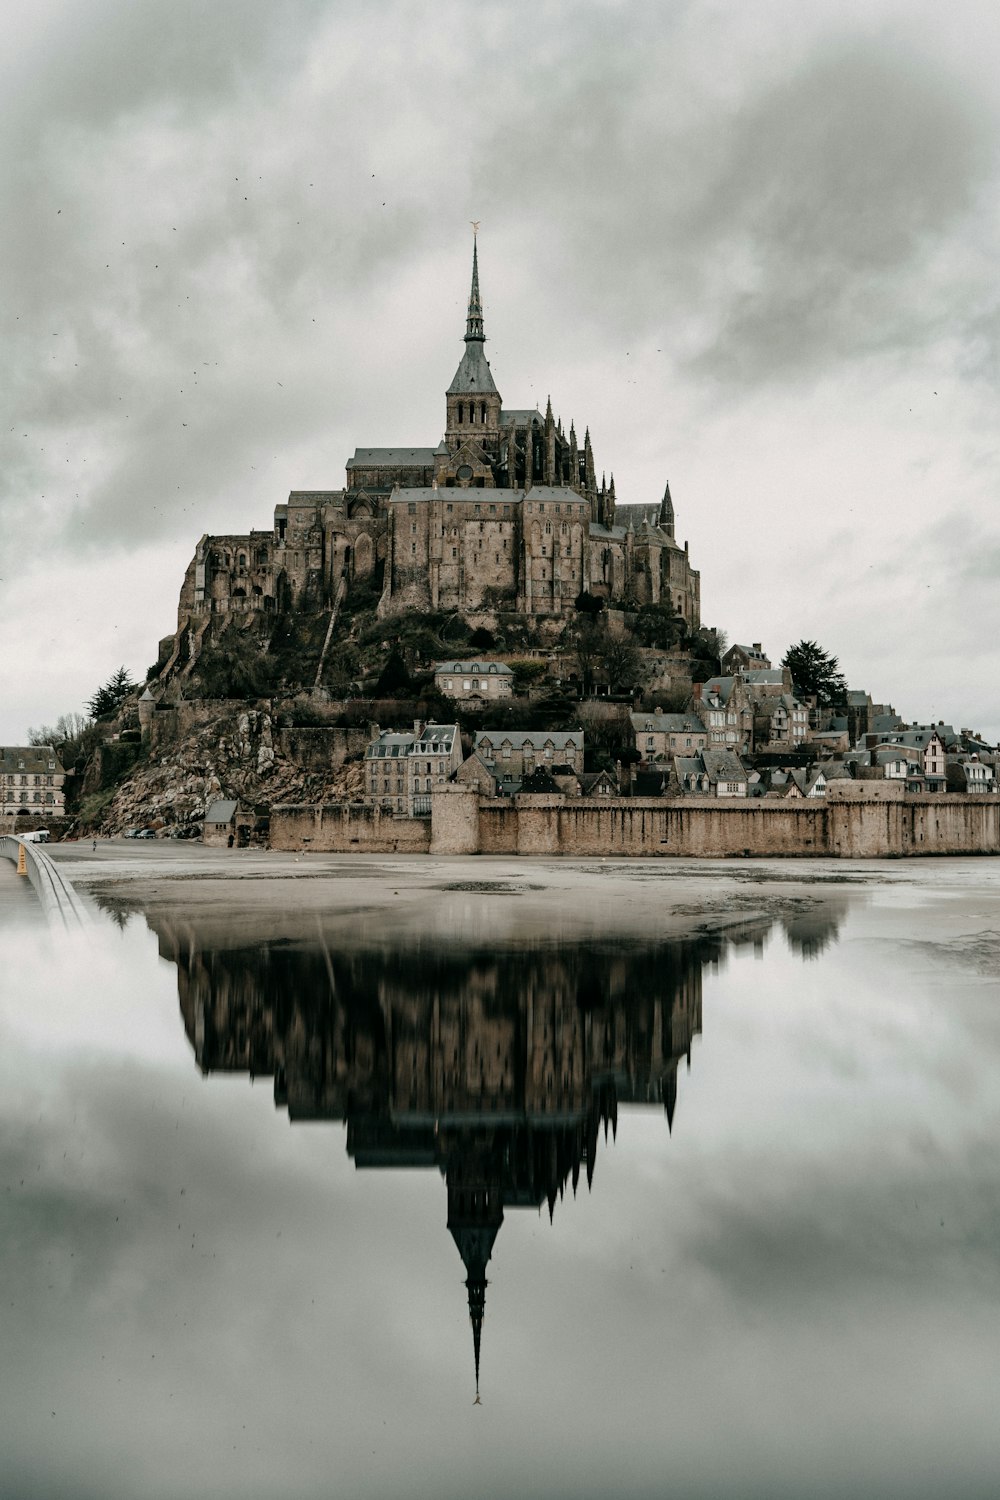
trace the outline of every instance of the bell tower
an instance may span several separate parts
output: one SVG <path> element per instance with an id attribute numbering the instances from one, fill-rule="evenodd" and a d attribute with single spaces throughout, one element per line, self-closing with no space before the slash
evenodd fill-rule
<path id="1" fill-rule="evenodd" d="M 485 355 L 485 333 L 479 283 L 477 235 L 478 223 L 474 223 L 474 244 L 471 286 L 468 307 L 464 354 L 446 395 L 446 424 L 445 443 L 452 453 L 464 443 L 471 440 L 482 448 L 493 463 L 498 462 L 501 401 Z"/>

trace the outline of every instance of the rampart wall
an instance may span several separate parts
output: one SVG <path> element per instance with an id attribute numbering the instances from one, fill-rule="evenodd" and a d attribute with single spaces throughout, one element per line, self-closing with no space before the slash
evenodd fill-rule
<path id="1" fill-rule="evenodd" d="M 519 796 L 511 801 L 481 797 L 474 789 L 454 786 L 434 795 L 432 852 L 572 856 L 672 856 L 677 857 L 778 856 L 889 857 L 916 855 L 1000 853 L 1000 799 L 963 796 L 883 797 L 769 803 L 713 799 L 565 799 L 557 797 Z"/>
<path id="2" fill-rule="evenodd" d="M 278 805 L 271 809 L 269 842 L 272 848 L 287 850 L 309 849 L 317 852 L 401 853 L 428 853 L 431 840 L 431 820 L 396 817 L 377 808 L 361 804 Z"/>
<path id="3" fill-rule="evenodd" d="M 1000 854 L 1000 798 L 941 795 L 919 797 L 778 803 L 724 801 L 716 799 L 591 799 L 520 795 L 511 800 L 482 797 L 475 788 L 452 784 L 433 795 L 432 821 L 397 818 L 361 804 L 274 808 L 271 815 L 271 847 L 339 852 L 390 852 L 577 857 L 678 857 L 709 858 L 747 856 L 877 858 L 928 855 Z"/>

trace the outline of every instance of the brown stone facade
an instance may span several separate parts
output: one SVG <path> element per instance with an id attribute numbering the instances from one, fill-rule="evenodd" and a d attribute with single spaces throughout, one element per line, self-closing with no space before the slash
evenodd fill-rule
<path id="1" fill-rule="evenodd" d="M 435 447 L 359 448 L 348 462 L 344 488 L 293 492 L 275 510 L 272 529 L 202 537 L 186 574 L 179 601 L 178 631 L 208 615 L 295 610 L 317 612 L 333 609 L 351 591 L 363 588 L 379 597 L 381 612 L 415 608 L 479 611 L 495 608 L 537 617 L 564 616 L 582 591 L 614 603 L 662 603 L 673 609 L 694 630 L 700 623 L 700 578 L 675 536 L 674 511 L 668 488 L 660 502 L 617 508 L 614 479 L 598 481 L 589 429 L 580 445 L 572 422 L 567 432 L 548 404 L 544 415 L 535 408 L 504 409 L 486 359 L 476 260 L 462 362 L 446 394 L 445 434 Z"/>

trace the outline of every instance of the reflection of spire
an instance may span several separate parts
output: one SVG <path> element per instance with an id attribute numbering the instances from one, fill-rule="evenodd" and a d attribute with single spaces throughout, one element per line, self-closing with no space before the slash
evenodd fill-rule
<path id="1" fill-rule="evenodd" d="M 487 1281 L 485 1272 L 498 1231 L 503 1221 L 502 1195 L 489 1153 L 472 1145 L 466 1154 L 459 1155 L 449 1167 L 447 1175 L 448 1199 L 448 1226 L 467 1270 L 466 1284 L 470 1319 L 472 1324 L 477 1405 L 479 1401 L 480 1353 Z"/>
<path id="2" fill-rule="evenodd" d="M 476 1393 L 474 1405 L 482 1405 L 479 1388 L 482 1326 L 485 1308 L 485 1293 L 488 1283 L 485 1277 L 474 1278 L 470 1275 L 467 1279 L 469 1309 L 473 1332 Z"/>

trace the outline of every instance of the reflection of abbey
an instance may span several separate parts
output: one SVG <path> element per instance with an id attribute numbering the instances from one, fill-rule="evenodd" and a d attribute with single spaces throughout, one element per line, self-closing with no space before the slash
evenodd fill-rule
<path id="1" fill-rule="evenodd" d="M 226 611 L 330 610 L 359 583 L 379 591 L 381 612 L 405 608 L 515 611 L 534 617 L 563 615 L 583 591 L 614 601 L 670 604 L 692 629 L 700 624 L 699 575 L 690 565 L 686 546 L 678 545 L 669 487 L 658 505 L 625 507 L 625 525 L 617 515 L 614 480 L 599 483 L 588 428 L 581 443 L 571 422 L 568 433 L 550 409 L 504 408 L 487 360 L 475 248 L 464 354 L 447 392 L 444 437 L 433 447 L 359 448 L 348 462 L 344 489 L 294 492 L 275 511 L 273 530 L 202 538 L 185 577 L 179 608 L 179 627 L 192 617 Z"/>
<path id="2" fill-rule="evenodd" d="M 702 967 L 717 959 L 725 943 L 715 938 L 633 945 L 626 951 L 576 945 L 500 952 L 363 949 L 347 953 L 319 945 L 200 950 L 187 925 L 176 930 L 160 918 L 160 953 L 176 963 L 183 1021 L 200 1069 L 274 1076 L 275 1100 L 295 1120 L 347 1120 L 347 1149 L 359 1167 L 437 1168 L 447 1181 L 448 1226 L 464 1262 L 478 1378 L 487 1266 L 506 1208 L 553 1208 L 567 1185 L 593 1179 L 600 1132 L 616 1128 L 619 1103 L 654 1104 L 674 1119 L 678 1067 L 701 1028 Z"/>

